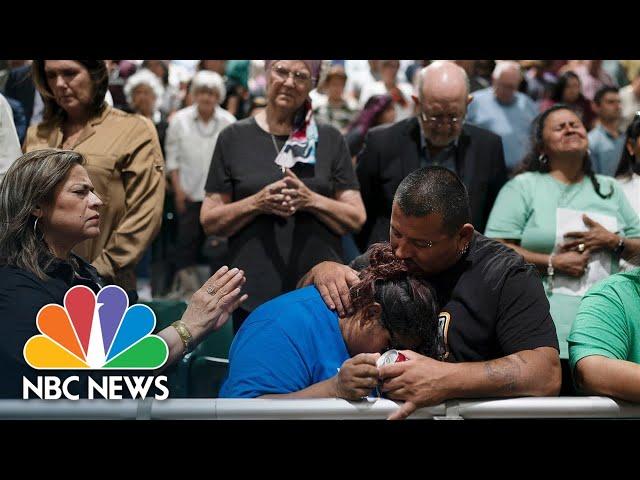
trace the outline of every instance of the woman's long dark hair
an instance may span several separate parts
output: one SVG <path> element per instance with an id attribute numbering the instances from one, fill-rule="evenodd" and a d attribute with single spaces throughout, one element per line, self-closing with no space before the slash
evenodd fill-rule
<path id="1" fill-rule="evenodd" d="M 108 88 L 109 80 L 108 71 L 105 60 L 73 60 L 87 69 L 93 85 L 92 100 L 89 108 L 92 115 L 99 115 L 106 106 L 105 97 Z M 34 83 L 38 91 L 42 94 L 44 106 L 43 121 L 44 124 L 55 123 L 64 119 L 66 115 L 65 111 L 58 105 L 53 94 L 50 89 L 47 80 L 45 70 L 45 64 L 46 60 L 33 60 L 32 65 L 32 74 Z"/>
<path id="2" fill-rule="evenodd" d="M 54 258 L 46 244 L 41 229 L 36 224 L 36 218 L 32 212 L 40 204 L 48 205 L 53 204 L 56 187 L 65 180 L 71 169 L 76 165 L 84 165 L 86 159 L 80 154 L 69 150 L 43 149 L 26 153 L 13 162 L 0 183 L 0 265 L 11 265 L 31 272 L 41 279 L 47 279 L 46 271 Z"/>
<path id="3" fill-rule="evenodd" d="M 581 84 L 580 77 L 572 71 L 567 71 L 560 76 L 557 81 L 553 87 L 551 94 L 551 100 L 558 103 L 564 103 L 563 95 L 569 80 L 570 79 L 575 79 Z M 578 100 L 584 95 L 580 91 Z"/>
<path id="4" fill-rule="evenodd" d="M 536 117 L 532 123 L 531 142 L 531 146 L 530 150 L 525 156 L 520 165 L 514 173 L 514 176 L 526 172 L 533 172 L 548 173 L 551 169 L 548 161 L 545 162 L 541 157 L 544 145 L 543 132 L 546 120 L 551 113 L 561 110 L 567 110 L 576 113 L 568 104 L 558 103 Z M 594 189 L 598 196 L 604 199 L 610 198 L 613 194 L 614 190 L 612 185 L 611 191 L 607 194 L 603 194 L 599 183 L 592 168 L 591 160 L 588 152 L 584 155 L 582 172 L 590 178 Z"/>
<path id="5" fill-rule="evenodd" d="M 372 245 L 368 250 L 370 265 L 359 273 L 360 282 L 351 288 L 350 294 L 354 310 L 358 311 L 366 308 L 376 302 L 380 304 L 382 309 L 380 323 L 395 337 L 414 338 L 421 340 L 421 344 L 416 348 L 420 353 L 435 358 L 437 354 L 437 320 L 439 310 L 435 292 L 428 282 L 412 271 L 404 261 L 395 256 L 390 243 L 378 243 Z M 391 345 L 395 348 L 404 347 Z"/>
<path id="6" fill-rule="evenodd" d="M 619 164 L 615 173 L 615 177 L 630 177 L 634 173 L 640 174 L 640 167 L 634 154 L 631 154 L 628 150 L 627 146 L 630 141 L 634 143 L 640 138 L 640 112 L 638 112 L 629 126 L 626 131 L 625 138 L 625 143 Z"/>

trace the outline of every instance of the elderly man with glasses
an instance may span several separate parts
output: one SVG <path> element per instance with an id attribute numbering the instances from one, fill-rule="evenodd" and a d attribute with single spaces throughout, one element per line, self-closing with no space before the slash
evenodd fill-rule
<path id="1" fill-rule="evenodd" d="M 494 201 L 507 176 L 502 143 L 500 137 L 484 129 L 465 124 L 466 109 L 472 98 L 469 93 L 469 80 L 465 70 L 451 62 L 437 61 L 419 71 L 417 82 L 418 97 L 412 96 L 418 111 L 417 115 L 391 125 L 374 128 L 367 135 L 364 146 L 358 156 L 356 169 L 367 214 L 367 222 L 356 240 L 363 251 L 368 245 L 388 239 L 392 201 L 396 188 L 409 173 L 421 167 L 435 165 L 444 166 L 457 174 L 463 181 L 470 197 L 472 222 L 477 231 L 483 231 Z"/>

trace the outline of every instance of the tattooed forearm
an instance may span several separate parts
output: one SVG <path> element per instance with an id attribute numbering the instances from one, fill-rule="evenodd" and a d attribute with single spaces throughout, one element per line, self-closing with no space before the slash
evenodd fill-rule
<path id="1" fill-rule="evenodd" d="M 560 363 L 557 349 L 549 347 L 541 347 L 537 349 L 520 351 L 505 357 L 481 363 L 477 366 L 478 378 L 482 378 L 479 387 L 473 390 L 475 395 L 482 394 L 494 396 L 554 396 L 559 393 L 561 382 L 561 374 Z"/>
<path id="2" fill-rule="evenodd" d="M 486 362 L 484 366 L 485 368 L 485 372 L 490 383 L 494 385 L 496 393 L 511 395 L 516 390 L 521 373 L 519 362 L 510 357 L 506 357 L 497 360 Z"/>

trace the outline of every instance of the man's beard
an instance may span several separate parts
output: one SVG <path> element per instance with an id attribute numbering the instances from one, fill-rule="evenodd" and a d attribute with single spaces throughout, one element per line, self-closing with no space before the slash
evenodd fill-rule
<path id="1" fill-rule="evenodd" d="M 438 136 L 436 142 L 431 138 L 425 137 L 428 145 L 435 147 L 442 148 L 448 146 L 458 138 L 459 134 L 455 135 L 449 136 Z"/>

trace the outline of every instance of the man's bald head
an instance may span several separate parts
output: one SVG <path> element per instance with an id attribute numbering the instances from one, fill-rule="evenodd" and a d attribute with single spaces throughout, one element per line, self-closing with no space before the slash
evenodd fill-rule
<path id="1" fill-rule="evenodd" d="M 420 112 L 419 117 L 424 135 L 430 146 L 442 148 L 452 143 L 460 135 L 468 104 L 471 100 L 469 93 L 469 79 L 464 69 L 450 61 L 436 61 L 421 70 L 417 81 L 418 97 L 413 99 L 418 105 Z"/>
<path id="2" fill-rule="evenodd" d="M 470 85 L 468 76 L 465 70 L 461 67 L 450 61 L 435 61 L 420 71 L 418 79 L 418 94 L 421 101 L 427 98 L 441 99 L 449 101 L 459 99 L 466 101 L 470 91 Z"/>
<path id="3" fill-rule="evenodd" d="M 521 66 L 517 62 L 513 61 L 499 61 L 496 65 L 492 73 L 492 79 L 497 80 L 502 78 L 506 78 L 510 79 L 515 78 L 521 80 L 523 76 Z"/>
<path id="4" fill-rule="evenodd" d="M 502 61 L 497 63 L 496 67 L 492 73 L 492 82 L 495 95 L 499 102 L 505 104 L 511 103 L 514 99 L 519 86 L 523 78 L 521 67 L 516 61 Z"/>

